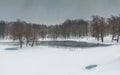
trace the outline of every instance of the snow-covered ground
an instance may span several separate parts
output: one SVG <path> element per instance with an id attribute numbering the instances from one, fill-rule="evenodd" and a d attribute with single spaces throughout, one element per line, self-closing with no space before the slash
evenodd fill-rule
<path id="1" fill-rule="evenodd" d="M 30 47 L 24 47 L 23 49 L 19 49 L 15 46 L 6 45 L 0 44 L 0 75 L 119 75 L 120 73 L 120 45 L 114 45 L 105 47 L 79 48 L 63 48 L 42 46 Z M 92 39 L 85 40 L 87 39 L 82 39 L 82 41 L 93 42 L 97 42 Z M 7 42 L 11 40 L 3 41 L 5 40 L 0 40 L 0 42 Z M 107 39 L 105 39 L 109 41 L 104 42 L 106 43 L 110 43 L 111 42 Z"/>

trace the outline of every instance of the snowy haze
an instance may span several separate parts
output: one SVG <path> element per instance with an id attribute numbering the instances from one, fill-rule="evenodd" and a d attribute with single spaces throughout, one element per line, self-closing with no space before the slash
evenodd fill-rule
<path id="1" fill-rule="evenodd" d="M 28 22 L 40 23 L 49 24 L 54 24 L 63 22 L 64 20 L 69 18 L 72 19 L 76 19 L 81 18 L 86 19 L 90 19 L 92 15 L 99 15 L 105 17 L 109 17 L 111 15 L 118 15 L 120 11 L 119 9 L 120 5 L 120 0 L 0 0 L 0 19 L 1 19 L 9 21 L 13 21 L 19 18 L 20 19 L 24 20 Z"/>

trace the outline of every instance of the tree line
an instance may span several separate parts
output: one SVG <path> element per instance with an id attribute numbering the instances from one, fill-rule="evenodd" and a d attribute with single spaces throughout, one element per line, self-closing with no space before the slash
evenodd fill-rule
<path id="1" fill-rule="evenodd" d="M 53 39 L 62 38 L 66 39 L 71 38 L 77 38 L 89 36 L 95 37 L 98 41 L 104 42 L 104 37 L 108 35 L 112 35 L 112 36 L 111 40 L 114 41 L 114 40 L 118 42 L 119 42 L 120 32 L 120 16 L 111 16 L 110 18 L 106 18 L 96 15 L 97 16 L 92 16 L 92 19 L 90 20 L 79 19 L 75 19 L 71 20 L 72 19 L 67 19 L 67 20 L 60 24 L 54 25 L 37 24 L 32 23 L 28 23 L 24 21 L 18 20 L 14 22 L 7 22 L 2 20 L 1 22 L 0 20 L 0 39 L 10 39 L 17 40 L 19 43 L 21 49 L 23 45 L 29 46 L 28 45 L 34 46 L 37 42 L 39 38 L 49 38 Z"/>

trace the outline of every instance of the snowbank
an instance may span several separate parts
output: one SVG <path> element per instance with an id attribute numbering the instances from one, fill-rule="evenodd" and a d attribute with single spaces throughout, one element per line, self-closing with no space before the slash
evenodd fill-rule
<path id="1" fill-rule="evenodd" d="M 120 47 L 119 45 L 115 45 L 107 47 L 103 47 L 87 48 L 83 49 L 79 48 L 65 48 L 49 47 L 43 46 L 29 47 L 21 49 L 15 49 L 18 47 L 14 46 L 2 45 L 0 43 L 0 75 L 119 75 L 120 73 L 120 52 Z M 91 69 L 86 69 L 86 67 L 90 68 Z"/>

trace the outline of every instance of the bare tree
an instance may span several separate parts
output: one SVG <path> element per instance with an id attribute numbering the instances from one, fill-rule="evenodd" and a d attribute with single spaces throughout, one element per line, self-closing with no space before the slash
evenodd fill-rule
<path id="1" fill-rule="evenodd" d="M 108 23 L 110 26 L 111 31 L 112 35 L 112 41 L 115 40 L 118 42 L 119 41 L 120 31 L 120 24 L 119 20 L 120 22 L 120 17 L 116 16 L 112 16 L 111 18 L 108 18 Z"/>
<path id="2" fill-rule="evenodd" d="M 99 16 L 93 16 L 92 18 L 94 19 L 91 21 L 92 27 L 92 36 L 96 37 L 99 42 L 99 40 L 100 38 L 102 43 L 104 40 L 105 33 L 105 29 L 106 23 L 104 18 Z"/>
<path id="3" fill-rule="evenodd" d="M 16 20 L 18 21 L 14 22 L 10 28 L 10 34 L 13 40 L 18 40 L 19 42 L 20 47 L 21 49 L 23 45 L 24 35 L 24 22 L 21 22 L 20 20 Z"/>
<path id="4" fill-rule="evenodd" d="M 99 33 L 100 31 L 98 23 L 99 25 L 99 17 L 97 16 L 92 16 L 92 18 L 93 18 L 91 22 L 92 30 L 91 32 L 93 37 L 96 37 L 99 42 Z"/>
<path id="5" fill-rule="evenodd" d="M 32 31 L 31 29 L 32 35 L 32 39 L 31 37 L 32 42 L 31 46 L 34 46 L 36 44 L 34 43 L 38 43 L 37 42 L 40 37 L 41 31 L 40 31 L 41 29 L 40 25 L 34 24 L 32 26 Z"/>
<path id="6" fill-rule="evenodd" d="M 30 44 L 32 36 L 32 26 L 33 25 L 29 24 L 26 23 L 24 27 L 25 31 L 24 32 L 24 37 L 26 42 L 26 46 L 28 46 Z"/>

